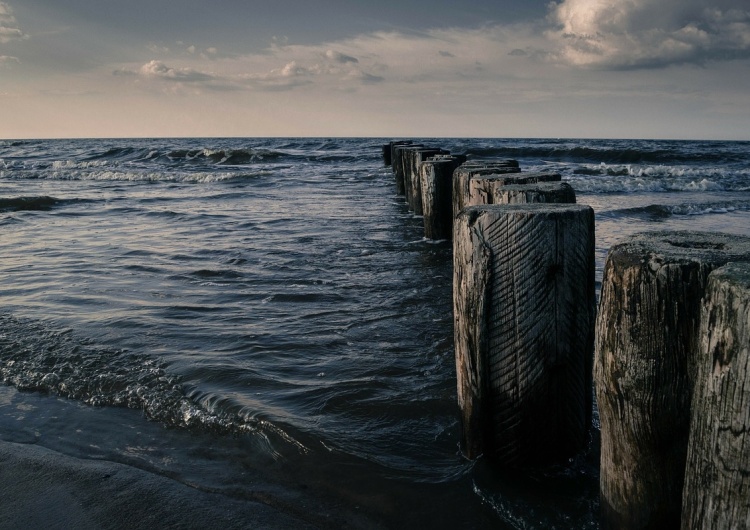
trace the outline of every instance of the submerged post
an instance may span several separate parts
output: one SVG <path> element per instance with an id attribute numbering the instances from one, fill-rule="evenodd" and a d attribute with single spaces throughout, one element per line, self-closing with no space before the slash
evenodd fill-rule
<path id="1" fill-rule="evenodd" d="M 589 206 L 561 204 L 525 204 L 502 206 L 471 206 L 462 211 L 454 222 L 454 288 L 455 347 L 459 404 L 462 418 L 464 452 L 470 459 L 484 454 L 501 465 L 516 466 L 548 462 L 571 456 L 585 445 L 592 407 L 591 374 L 595 309 L 594 271 L 594 213 Z"/>
<path id="2" fill-rule="evenodd" d="M 602 525 L 606 528 L 679 528 L 697 349 L 700 308 L 709 272 L 731 260 L 750 260 L 750 238 L 703 232 L 650 232 L 633 236 L 611 248 L 605 266 L 597 324 L 594 376 L 601 426 L 601 461 L 600 482 Z"/>
<path id="3" fill-rule="evenodd" d="M 421 184 L 423 219 L 426 239 L 450 239 L 452 235 L 453 217 L 452 194 L 452 182 L 454 170 L 465 160 L 465 156 L 438 155 L 427 159 L 420 166 L 420 180 Z"/>
<path id="4" fill-rule="evenodd" d="M 682 510 L 682 528 L 729 528 L 745 526 L 750 522 L 750 263 L 727 265 L 712 272 L 709 276 L 701 314 L 699 336 L 699 351 L 694 391 Z"/>

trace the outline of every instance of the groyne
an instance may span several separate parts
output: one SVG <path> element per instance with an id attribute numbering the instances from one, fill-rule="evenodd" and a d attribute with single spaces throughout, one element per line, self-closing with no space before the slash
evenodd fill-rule
<path id="1" fill-rule="evenodd" d="M 468 459 L 483 456 L 502 468 L 523 468 L 564 461 L 584 448 L 590 427 L 594 388 L 601 425 L 600 495 L 602 528 L 720 528 L 750 525 L 750 253 L 750 238 L 698 232 L 657 232 L 637 234 L 612 247 L 606 261 L 598 312 L 594 290 L 594 211 L 576 203 L 575 191 L 558 174 L 523 172 L 516 160 L 473 159 L 403 140 L 383 146 L 384 161 L 394 172 L 397 192 L 405 195 L 410 210 L 424 218 L 425 238 L 453 240 L 454 343 L 457 377 L 457 396 L 462 426 L 461 450 Z"/>

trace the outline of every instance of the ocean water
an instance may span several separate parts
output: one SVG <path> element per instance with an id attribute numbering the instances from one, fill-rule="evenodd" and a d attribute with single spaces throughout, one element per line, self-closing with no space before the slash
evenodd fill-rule
<path id="1" fill-rule="evenodd" d="M 112 460 L 161 474 L 203 490 L 265 502 L 324 527 L 541 528 L 598 528 L 598 427 L 595 415 L 589 447 L 566 464 L 508 474 L 460 457 L 452 339 L 451 244 L 422 238 L 422 219 L 409 212 L 381 158 L 381 145 L 391 139 L 281 139 L 0 140 L 0 380 L 0 439 L 41 445 L 79 458 Z M 682 229 L 750 234 L 750 143 L 627 140 L 417 139 L 474 158 L 516 158 L 524 171 L 556 170 L 575 188 L 579 203 L 591 205 L 597 214 L 597 282 L 609 247 L 624 236 L 647 229 Z"/>

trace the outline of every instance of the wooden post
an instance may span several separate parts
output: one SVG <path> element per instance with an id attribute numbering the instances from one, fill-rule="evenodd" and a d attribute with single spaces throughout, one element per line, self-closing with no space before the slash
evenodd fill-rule
<path id="1" fill-rule="evenodd" d="M 750 260 L 750 238 L 703 232 L 651 232 L 633 236 L 611 248 L 605 266 L 597 325 L 594 377 L 601 424 L 601 461 L 600 482 L 602 525 L 606 528 L 676 528 L 680 526 L 681 503 L 687 448 L 700 307 L 709 272 L 731 260 Z"/>
<path id="2" fill-rule="evenodd" d="M 512 198 L 516 203 L 531 202 L 575 202 L 575 194 L 568 184 L 567 190 L 560 190 L 561 176 L 555 173 L 522 173 L 499 175 L 485 175 L 472 177 L 469 182 L 469 196 L 466 205 L 492 204 L 500 204 L 509 203 Z M 546 192 L 538 187 L 536 194 L 532 193 L 530 197 L 544 199 L 559 196 L 571 198 L 572 194 L 572 200 L 562 201 L 547 200 L 529 201 L 521 200 L 526 198 L 526 193 L 521 194 L 517 191 L 507 195 L 508 202 L 502 199 L 508 185 L 540 185 L 540 183 L 553 183 L 557 188 L 547 188 Z"/>
<path id="3" fill-rule="evenodd" d="M 398 144 L 393 146 L 392 167 L 395 178 L 397 195 L 406 195 L 406 190 L 405 175 L 407 150 L 416 147 L 422 147 L 421 144 L 414 145 L 414 144 L 409 143 L 407 144 Z"/>
<path id="4" fill-rule="evenodd" d="M 750 527 L 750 263 L 727 265 L 712 272 L 709 276 L 701 315 L 699 337 L 699 352 L 694 392 L 682 510 L 682 529 Z"/>
<path id="5" fill-rule="evenodd" d="M 452 182 L 454 169 L 461 164 L 465 157 L 444 155 L 433 156 L 420 164 L 420 178 L 422 197 L 422 203 L 425 237 L 431 239 L 450 239 L 452 235 L 453 218 L 452 207 Z"/>
<path id="6" fill-rule="evenodd" d="M 409 149 L 406 160 L 408 165 L 405 169 L 404 174 L 407 204 L 412 211 L 417 215 L 423 215 L 421 184 L 419 169 L 422 162 L 428 158 L 436 155 L 449 154 L 449 152 L 438 148 L 422 148 Z"/>
<path id="7" fill-rule="evenodd" d="M 393 141 L 388 144 L 384 144 L 382 147 L 382 154 L 385 167 L 386 166 L 392 166 L 391 149 L 392 149 Z"/>
<path id="8" fill-rule="evenodd" d="M 484 175 L 517 173 L 521 172 L 516 163 L 515 165 L 506 161 L 499 162 L 496 164 L 477 164 L 470 161 L 456 168 L 453 177 L 453 214 L 455 218 L 458 214 L 467 204 L 469 195 L 469 183 L 471 178 L 475 176 Z"/>
<path id="9" fill-rule="evenodd" d="M 393 141 L 389 143 L 390 147 L 390 157 L 392 169 L 395 174 L 395 169 L 394 164 L 396 159 L 396 155 L 395 150 L 397 147 L 404 146 L 412 145 L 414 143 L 410 140 L 404 140 L 400 141 Z"/>
<path id="10" fill-rule="evenodd" d="M 541 464 L 571 456 L 585 446 L 592 408 L 591 373 L 595 308 L 594 269 L 594 212 L 589 206 L 560 204 L 500 205 L 474 206 L 464 209 L 454 221 L 454 288 L 455 347 L 459 406 L 462 418 L 464 452 L 470 459 L 484 454 L 502 466 Z"/>
<path id="11" fill-rule="evenodd" d="M 489 167 L 493 166 L 514 167 L 519 168 L 519 161 L 512 159 L 498 159 L 494 158 L 488 159 L 480 159 L 472 158 L 471 160 L 467 160 L 464 165 L 468 167 Z"/>

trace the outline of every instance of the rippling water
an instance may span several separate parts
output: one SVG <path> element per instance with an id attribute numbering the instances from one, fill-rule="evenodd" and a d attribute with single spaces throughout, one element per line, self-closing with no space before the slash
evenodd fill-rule
<path id="1" fill-rule="evenodd" d="M 380 157 L 381 139 L 146 139 L 134 140 L 0 141 L 0 377 L 9 385 L 0 389 L 0 438 L 37 443 L 80 457 L 116 460 L 173 477 L 191 485 L 236 496 L 265 495 L 283 508 L 310 496 L 319 503 L 315 517 L 334 526 L 352 526 L 360 515 L 389 527 L 597 527 L 596 424 L 589 449 L 564 466 L 512 475 L 495 473 L 482 462 L 470 463 L 459 456 L 452 339 L 450 243 L 423 240 L 421 219 L 409 213 Z M 623 235 L 649 229 L 691 229 L 750 234 L 750 144 L 739 142 L 439 139 L 423 142 L 477 158 L 517 158 L 523 170 L 556 169 L 576 190 L 579 203 L 591 204 L 597 213 L 598 277 L 608 248 Z"/>

